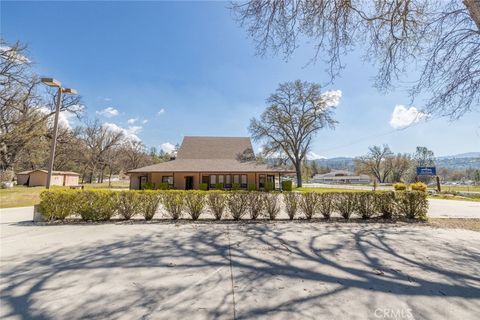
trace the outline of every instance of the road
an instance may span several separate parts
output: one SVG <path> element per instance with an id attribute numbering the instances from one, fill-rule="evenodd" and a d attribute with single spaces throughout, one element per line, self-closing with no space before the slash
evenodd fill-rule
<path id="1" fill-rule="evenodd" d="M 480 202 L 465 201 L 457 200 L 431 199 L 429 199 L 429 207 L 428 216 L 436 218 L 480 218 Z"/>
<path id="2" fill-rule="evenodd" d="M 402 319 L 477 319 L 480 312 L 480 233 L 461 229 L 437 229 L 414 224 L 380 224 L 281 222 L 260 222 L 253 224 L 237 222 L 210 223 L 206 222 L 105 223 L 58 225 L 42 225 L 24 221 L 31 219 L 32 208 L 1 209 L 0 218 L 1 304 L 0 319 L 320 319 L 393 319 L 390 314 L 403 314 Z"/>

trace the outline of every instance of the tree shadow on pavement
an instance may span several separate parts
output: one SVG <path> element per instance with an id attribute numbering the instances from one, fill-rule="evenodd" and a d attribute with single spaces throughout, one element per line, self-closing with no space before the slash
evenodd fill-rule
<path id="1" fill-rule="evenodd" d="M 2 317 L 14 316 L 24 319 L 76 318 L 188 318 L 229 319 L 234 318 L 243 319 L 293 315 L 303 319 L 336 316 L 348 308 L 341 301 L 331 302 L 340 297 L 348 297 L 362 291 L 366 296 L 362 301 L 364 310 L 372 310 L 379 305 L 372 296 L 398 296 L 415 308 L 414 298 L 448 298 L 473 316 L 480 308 L 479 248 L 466 248 L 459 242 L 445 244 L 443 240 L 425 238 L 421 229 L 381 225 L 301 224 L 203 225 L 195 226 L 151 226 L 145 228 L 144 234 L 125 235 L 112 240 L 60 248 L 55 251 L 34 253 L 26 257 L 13 257 L 3 260 L 1 287 Z M 443 316 L 441 308 L 429 311 L 435 316 Z M 426 312 L 419 308 L 416 313 Z"/>

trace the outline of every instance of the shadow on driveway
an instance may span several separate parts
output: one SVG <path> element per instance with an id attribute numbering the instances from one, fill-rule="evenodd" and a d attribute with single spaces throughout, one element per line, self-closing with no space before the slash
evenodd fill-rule
<path id="1" fill-rule="evenodd" d="M 454 318 L 472 319 L 480 313 L 480 253 L 478 233 L 470 232 L 457 236 L 454 231 L 437 231 L 433 229 L 384 225 L 304 224 L 279 224 L 244 224 L 136 225 L 144 231 L 135 233 L 130 230 L 133 226 L 112 226 L 126 231 L 122 236 L 109 237 L 106 233 L 103 241 L 89 241 L 89 233 L 104 230 L 74 226 L 83 234 L 73 246 L 63 246 L 59 237 L 56 250 L 45 253 L 33 251 L 26 255 L 2 257 L 1 297 L 2 305 L 1 317 L 15 317 L 23 319 L 80 318 L 146 318 L 193 318 L 216 319 L 287 318 L 309 319 L 328 318 L 374 318 L 374 311 L 380 308 L 409 311 L 415 319 L 430 318 Z M 471 235 L 475 237 L 468 246 Z"/>

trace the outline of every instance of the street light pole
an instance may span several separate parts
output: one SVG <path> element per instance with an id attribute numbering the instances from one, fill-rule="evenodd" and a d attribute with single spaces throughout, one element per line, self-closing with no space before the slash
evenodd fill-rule
<path id="1" fill-rule="evenodd" d="M 50 151 L 50 155 L 48 165 L 48 171 L 46 187 L 48 189 L 50 188 L 54 164 L 54 160 L 55 156 L 56 146 L 58 131 L 58 123 L 59 115 L 61 107 L 61 102 L 62 88 L 63 87 L 59 86 L 57 95 L 55 115 L 54 120 L 54 124 L 52 136 L 52 141 Z"/>
<path id="2" fill-rule="evenodd" d="M 58 131 L 58 126 L 59 114 L 61 109 L 62 97 L 62 93 L 69 94 L 77 94 L 76 90 L 69 88 L 63 88 L 60 82 L 52 78 L 42 78 L 41 82 L 49 86 L 58 88 L 55 110 L 54 124 L 52 136 L 52 141 L 50 151 L 50 155 L 48 165 L 48 171 L 46 187 L 48 189 L 50 188 L 54 164 L 54 160 L 55 156 L 56 146 Z"/>

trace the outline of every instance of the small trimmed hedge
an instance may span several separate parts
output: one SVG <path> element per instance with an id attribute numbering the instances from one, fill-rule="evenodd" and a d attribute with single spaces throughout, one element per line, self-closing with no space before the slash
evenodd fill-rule
<path id="1" fill-rule="evenodd" d="M 428 205 L 428 201 L 425 192 L 421 191 L 406 191 L 402 192 L 398 192 L 396 195 L 396 201 L 397 213 L 402 216 L 404 216 L 409 219 L 413 219 L 417 218 L 423 220 L 427 218 Z"/>
<path id="2" fill-rule="evenodd" d="M 121 191 L 99 190 L 48 190 L 41 194 L 40 209 L 45 220 L 63 220 L 69 217 L 78 218 L 87 221 L 107 221 L 113 217 L 128 220 L 136 216 L 142 216 L 147 220 L 151 220 L 158 212 L 175 220 L 187 215 L 195 221 L 208 210 L 218 221 L 228 215 L 235 220 L 239 220 L 248 214 L 250 219 L 254 220 L 260 217 L 266 217 L 272 220 L 277 219 L 282 207 L 292 221 L 298 212 L 302 213 L 301 218 L 309 220 L 316 217 L 321 217 L 328 219 L 335 213 L 340 215 L 347 220 L 354 216 L 366 219 L 374 217 L 380 217 L 384 219 L 391 219 L 395 217 L 404 217 L 410 219 L 426 219 L 428 207 L 427 193 L 422 191 L 374 192 L 332 192 L 324 193 L 308 192 L 304 193 L 292 192 L 231 191 L 169 190 L 138 190 Z"/>
<path id="3" fill-rule="evenodd" d="M 292 191 L 293 189 L 293 182 L 290 180 L 286 180 L 282 181 L 282 190 L 285 191 Z"/>
<path id="4" fill-rule="evenodd" d="M 427 185 L 425 183 L 421 182 L 418 182 L 411 184 L 410 187 L 412 191 L 419 191 L 426 192 L 427 190 Z"/>
<path id="5" fill-rule="evenodd" d="M 405 183 L 399 182 L 395 183 L 393 185 L 395 191 L 402 191 L 407 190 L 408 186 Z"/>

